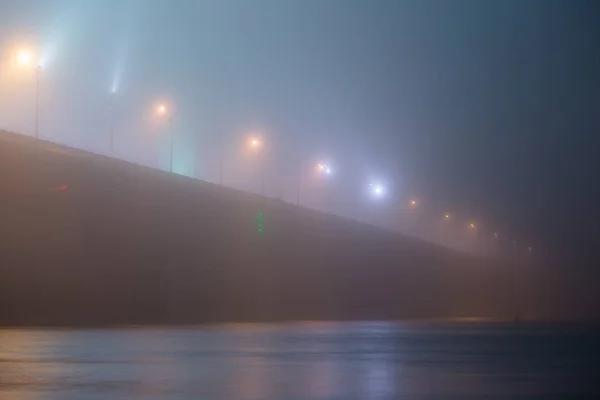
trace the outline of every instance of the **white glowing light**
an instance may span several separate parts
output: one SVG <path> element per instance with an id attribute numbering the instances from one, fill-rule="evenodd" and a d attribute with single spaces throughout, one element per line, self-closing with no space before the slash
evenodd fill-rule
<path id="1" fill-rule="evenodd" d="M 385 186 L 379 183 L 372 183 L 370 184 L 371 190 L 371 192 L 374 197 L 380 198 L 384 196 L 386 192 L 386 190 Z"/>
<path id="2" fill-rule="evenodd" d="M 327 175 L 331 175 L 332 173 L 332 168 L 327 165 L 322 163 L 318 163 L 317 166 L 318 171 L 319 171 Z"/>
<path id="3" fill-rule="evenodd" d="M 27 66 L 31 64 L 33 58 L 30 52 L 24 50 L 20 52 L 19 53 L 17 58 L 19 63 L 20 64 L 24 66 Z"/>

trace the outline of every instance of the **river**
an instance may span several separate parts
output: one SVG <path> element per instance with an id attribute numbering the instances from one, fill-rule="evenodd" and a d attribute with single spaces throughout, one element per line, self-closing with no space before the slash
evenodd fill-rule
<path id="1" fill-rule="evenodd" d="M 575 395 L 600 395 L 600 335 L 593 328 L 571 325 L 512 324 L 469 322 L 420 323 L 362 322 L 358 323 L 306 323 L 277 324 L 230 324 L 205 327 L 94 329 L 0 329 L 0 400 L 70 399 L 95 400 L 140 399 L 460 399 L 470 396 L 489 398 L 530 398 L 545 399 L 555 396 L 571 398 Z"/>

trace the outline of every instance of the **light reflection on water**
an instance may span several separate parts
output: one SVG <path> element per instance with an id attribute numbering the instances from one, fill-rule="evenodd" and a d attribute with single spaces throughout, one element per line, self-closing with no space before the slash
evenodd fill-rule
<path id="1" fill-rule="evenodd" d="M 291 324 L 233 324 L 200 328 L 173 328 L 90 330 L 0 330 L 0 399 L 195 399 L 394 399 L 402 395 L 406 398 L 462 398 L 466 395 L 549 395 L 600 394 L 600 362 L 596 348 L 598 337 L 594 331 L 582 328 L 534 325 L 519 326 L 479 323 L 428 324 L 404 323 L 295 323 Z"/>

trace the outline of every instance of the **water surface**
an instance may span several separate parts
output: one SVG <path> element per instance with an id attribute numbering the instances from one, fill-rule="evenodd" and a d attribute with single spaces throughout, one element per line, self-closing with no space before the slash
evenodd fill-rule
<path id="1" fill-rule="evenodd" d="M 577 326 L 524 325 L 477 323 L 371 323 L 234 324 L 210 327 L 76 330 L 0 329 L 0 400 L 70 399 L 97 400 L 134 399 L 461 399 L 468 395 L 481 398 L 572 398 L 577 395 L 600 395 L 599 337 L 594 329 Z"/>

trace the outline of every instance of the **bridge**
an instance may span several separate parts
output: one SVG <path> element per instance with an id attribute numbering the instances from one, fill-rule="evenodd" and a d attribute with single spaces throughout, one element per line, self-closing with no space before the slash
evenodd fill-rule
<path id="1" fill-rule="evenodd" d="M 0 130 L 0 325 L 63 325 L 178 324 L 232 321 L 327 320 L 477 317 L 512 317 L 514 313 L 514 271 L 488 259 L 478 258 L 361 223 L 271 199 Z"/>

